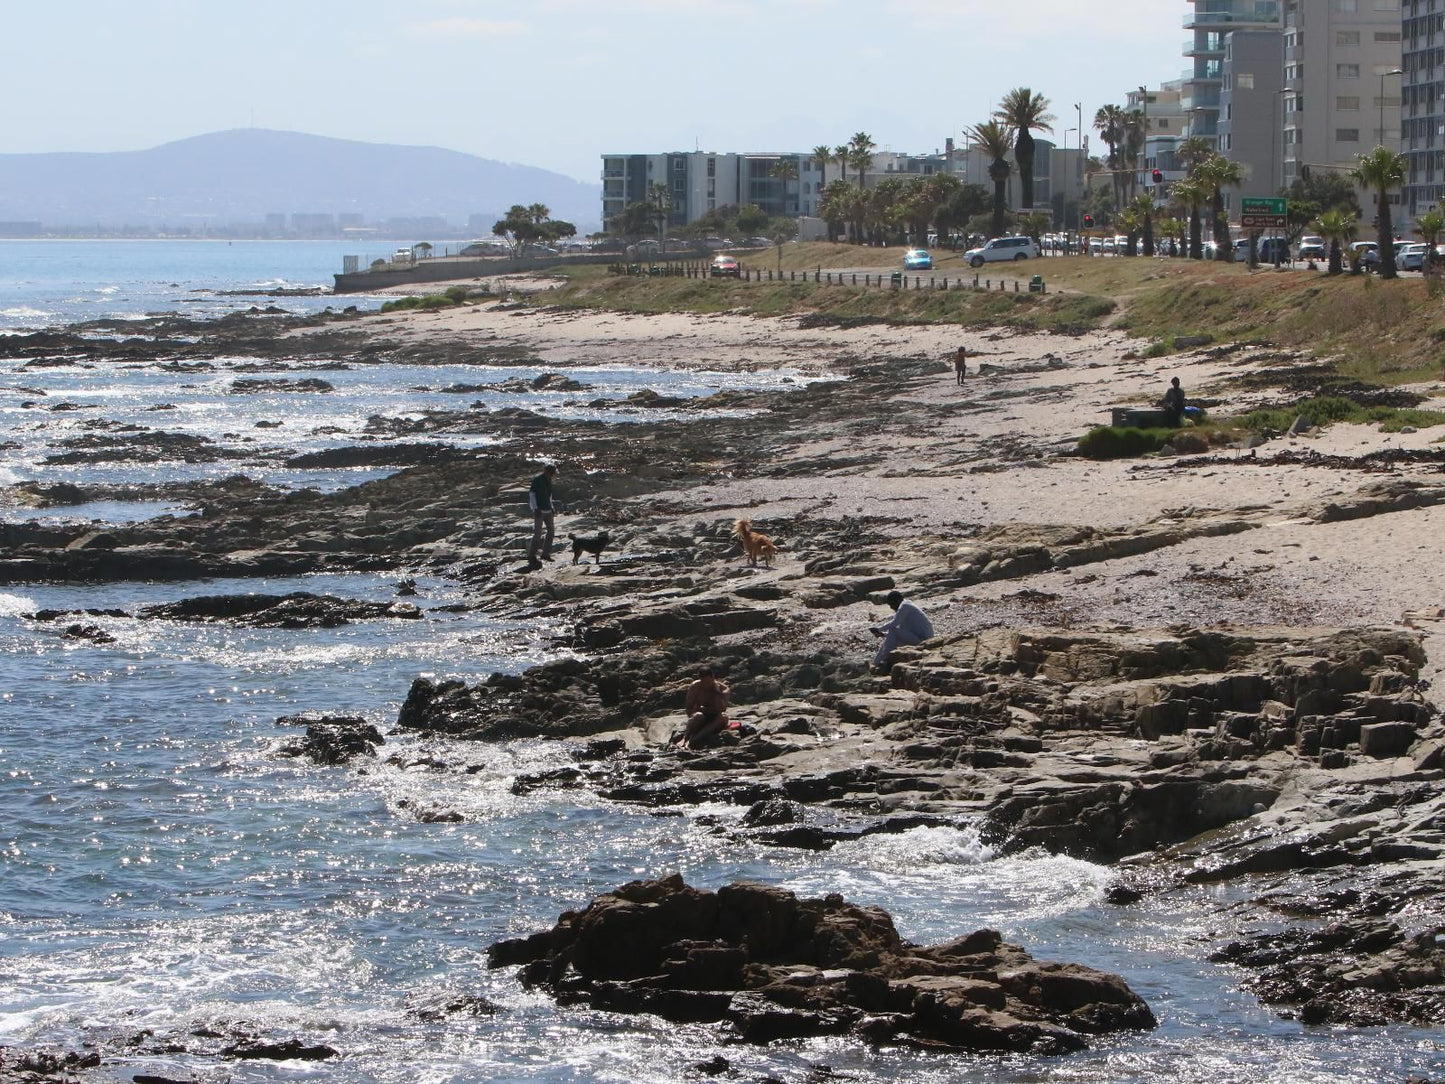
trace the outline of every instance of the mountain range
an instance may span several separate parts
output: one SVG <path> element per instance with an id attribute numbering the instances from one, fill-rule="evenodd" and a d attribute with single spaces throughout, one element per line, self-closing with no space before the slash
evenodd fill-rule
<path id="1" fill-rule="evenodd" d="M 462 227 L 473 214 L 485 217 L 487 228 L 513 204 L 546 203 L 554 217 L 572 221 L 582 233 L 596 228 L 600 219 L 600 187 L 540 168 L 511 164 L 435 147 L 378 144 L 266 129 L 236 129 L 188 138 L 145 150 L 128 152 L 0 154 L 0 221 L 40 221 L 47 226 L 130 225 L 149 227 L 261 223 L 270 214 L 360 214 L 368 225 L 396 218 L 442 217 Z"/>

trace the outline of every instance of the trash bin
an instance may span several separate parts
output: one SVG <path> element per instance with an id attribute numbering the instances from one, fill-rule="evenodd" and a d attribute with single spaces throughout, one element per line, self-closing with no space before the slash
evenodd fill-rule
<path id="1" fill-rule="evenodd" d="M 903 273 L 900 271 L 894 271 L 891 275 L 891 283 L 893 287 L 901 287 L 903 282 Z"/>
<path id="2" fill-rule="evenodd" d="M 1036 274 L 1031 277 L 1029 284 L 1029 291 L 1041 293 L 1045 292 L 1045 287 L 1043 278 L 1040 274 Z"/>

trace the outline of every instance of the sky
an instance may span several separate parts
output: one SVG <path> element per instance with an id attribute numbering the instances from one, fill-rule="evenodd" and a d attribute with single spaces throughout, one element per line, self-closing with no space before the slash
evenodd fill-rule
<path id="1" fill-rule="evenodd" d="M 1180 77 L 1186 0 L 612 0 L 255 0 L 233 5 L 206 0 L 3 0 L 0 45 L 0 153 L 138 150 L 208 132 L 255 126 L 371 142 L 437 146 L 598 181 L 602 154 L 684 150 L 805 152 L 867 131 L 880 149 L 926 154 L 990 115 L 1002 93 L 1024 85 L 1049 98 L 1061 143 L 1081 103 L 1086 126 L 1100 105 L 1123 102 L 1127 90 Z"/>

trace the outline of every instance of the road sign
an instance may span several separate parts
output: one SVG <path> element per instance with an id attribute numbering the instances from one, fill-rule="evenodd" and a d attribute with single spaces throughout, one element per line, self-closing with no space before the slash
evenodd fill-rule
<path id="1" fill-rule="evenodd" d="M 1287 227 L 1288 205 L 1287 199 L 1278 197 L 1253 197 L 1241 199 L 1241 226 L 1245 229 L 1282 229 Z"/>

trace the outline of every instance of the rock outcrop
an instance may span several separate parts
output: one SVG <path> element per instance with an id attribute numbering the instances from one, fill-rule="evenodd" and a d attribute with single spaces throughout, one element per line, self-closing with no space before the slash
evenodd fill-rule
<path id="1" fill-rule="evenodd" d="M 521 965 L 520 978 L 567 1003 L 579 1002 L 611 1011 L 652 1013 L 674 1021 L 717 1022 L 749 1042 L 832 1034 L 854 1034 L 875 1043 L 906 1043 L 965 1051 L 1060 1053 L 1084 1048 L 1088 1036 L 1156 1026 L 1151 1009 L 1119 977 L 1076 964 L 1041 963 L 991 930 L 980 930 L 936 946 L 917 946 L 900 937 L 886 911 L 847 903 L 839 896 L 805 900 L 779 888 L 743 882 L 711 892 L 691 888 L 677 875 L 657 881 L 635 882 L 595 899 L 581 912 L 566 912 L 552 930 L 492 945 L 488 955 L 491 967 Z"/>

